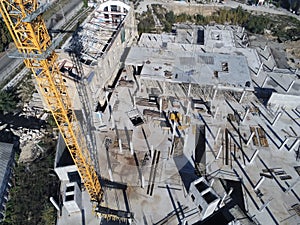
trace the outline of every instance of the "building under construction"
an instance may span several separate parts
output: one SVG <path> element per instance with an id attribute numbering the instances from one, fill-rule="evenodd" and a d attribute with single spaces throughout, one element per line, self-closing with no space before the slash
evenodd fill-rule
<path id="1" fill-rule="evenodd" d="M 133 7 L 120 1 L 105 1 L 97 6 L 72 37 L 63 46 L 59 54 L 59 68 L 63 75 L 80 129 L 84 136 L 88 152 L 83 154 L 83 159 L 90 157 L 92 164 L 84 164 L 88 171 L 96 171 L 101 187 L 101 199 L 96 206 L 89 201 L 93 196 L 72 151 L 66 151 L 69 144 L 63 133 L 58 143 L 54 168 L 61 181 L 61 197 L 59 202 L 52 201 L 58 211 L 57 225 L 72 224 L 105 224 L 109 218 L 132 224 L 297 224 L 300 219 L 299 188 L 300 175 L 299 158 L 300 83 L 298 70 L 280 64 L 279 56 L 274 54 L 268 46 L 252 47 L 244 28 L 235 26 L 216 25 L 212 26 L 174 25 L 171 34 L 143 34 L 137 38 Z"/>
<path id="2" fill-rule="evenodd" d="M 129 44 L 123 59 L 115 58 L 111 69 L 98 70 L 107 56 L 116 52 L 113 47 L 93 61 L 94 65 L 86 66 L 86 89 L 91 111 L 89 118 L 92 128 L 91 141 L 95 147 L 93 156 L 102 178 L 105 182 L 103 204 L 112 209 L 129 213 L 133 216 L 129 221 L 133 224 L 297 224 L 299 217 L 299 162 L 299 76 L 297 69 L 281 67 L 268 46 L 251 47 L 246 32 L 242 27 L 217 25 L 207 26 L 175 25 L 171 34 L 142 34 L 137 43 Z M 77 202 L 74 197 L 75 213 L 68 209 L 69 202 L 64 202 L 62 212 L 70 215 L 67 219 L 68 223 L 78 220 L 87 210 L 82 211 L 82 200 Z M 91 20 L 83 24 L 83 34 L 93 27 L 104 26 L 94 24 L 93 19 L 99 14 L 97 9 Z M 97 75 L 100 82 L 102 76 L 107 76 L 111 81 L 108 86 L 97 82 Z M 116 34 L 121 36 L 113 39 L 122 40 L 122 27 Z M 58 224 L 66 224 L 65 217 L 58 220 Z M 69 165 L 70 171 L 76 171 L 76 165 Z M 62 191 L 67 195 L 68 184 Z M 85 48 L 86 53 L 95 48 Z M 132 21 L 127 13 L 126 19 Z M 87 43 L 94 43 L 88 39 Z M 102 96 L 95 94 L 101 92 Z"/>

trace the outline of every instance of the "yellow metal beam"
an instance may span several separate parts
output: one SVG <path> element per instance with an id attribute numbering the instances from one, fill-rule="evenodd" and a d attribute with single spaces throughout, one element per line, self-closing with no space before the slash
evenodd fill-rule
<path id="1" fill-rule="evenodd" d="M 54 51 L 46 59 L 34 58 L 28 58 L 24 60 L 26 66 L 31 69 L 35 77 L 43 98 L 52 114 L 63 137 L 73 159 L 77 167 L 82 180 L 90 196 L 92 201 L 96 201 L 100 203 L 102 199 L 103 193 L 100 183 L 88 150 L 84 136 L 79 123 L 76 118 L 66 86 L 63 80 L 57 64 L 57 56 Z M 29 53 L 38 54 L 44 53 L 51 44 L 51 40 L 49 35 L 43 18 L 39 15 L 29 22 L 24 22 L 25 18 L 37 10 L 38 4 L 37 0 L 0 0 L 0 11 L 4 21 L 7 26 L 16 46 L 20 53 L 29 54 Z"/>

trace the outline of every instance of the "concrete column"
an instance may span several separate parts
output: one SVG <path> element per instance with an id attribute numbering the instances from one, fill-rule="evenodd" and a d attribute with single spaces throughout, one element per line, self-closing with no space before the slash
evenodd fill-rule
<path id="1" fill-rule="evenodd" d="M 233 189 L 232 186 L 227 194 L 228 196 L 231 195 L 232 191 L 233 193 Z"/>
<path id="2" fill-rule="evenodd" d="M 262 69 L 264 64 L 263 63 L 262 61 L 258 70 L 255 75 L 258 76 L 259 76 L 259 72 L 260 73 Z"/>
<path id="3" fill-rule="evenodd" d="M 213 117 L 215 120 L 219 109 L 219 107 L 216 107 L 216 110 Z"/>
<path id="4" fill-rule="evenodd" d="M 188 134 L 186 133 L 184 137 L 184 149 L 186 149 L 188 142 Z"/>
<path id="5" fill-rule="evenodd" d="M 254 190 L 254 191 L 258 191 L 257 190 L 263 182 L 265 179 L 264 175 L 263 177 L 262 175 L 261 177 L 257 184 L 255 185 Z"/>
<path id="6" fill-rule="evenodd" d="M 218 88 L 217 86 L 215 90 L 214 89 L 214 93 L 212 99 L 213 100 L 214 100 L 217 94 Z"/>
<path id="7" fill-rule="evenodd" d="M 173 142 L 175 137 L 176 131 L 176 121 L 174 121 L 173 126 L 172 138 L 172 142 Z"/>
<path id="8" fill-rule="evenodd" d="M 299 143 L 300 141 L 300 139 L 298 139 L 291 147 L 289 150 L 289 151 L 295 149 Z"/>
<path id="9" fill-rule="evenodd" d="M 150 157 L 152 158 L 153 157 L 154 147 L 152 144 L 151 146 L 150 149 L 151 147 L 150 152 Z"/>
<path id="10" fill-rule="evenodd" d="M 299 182 L 300 181 L 300 177 L 298 177 L 298 179 L 288 187 L 285 191 L 286 193 L 293 189 Z"/>
<path id="11" fill-rule="evenodd" d="M 268 79 L 268 76 L 266 76 L 261 86 L 262 89 L 265 85 Z"/>
<path id="12" fill-rule="evenodd" d="M 162 109 L 163 99 L 164 98 L 160 97 L 159 102 L 159 107 L 160 113 L 162 113 Z"/>
<path id="13" fill-rule="evenodd" d="M 252 163 L 256 157 L 258 155 L 259 151 L 257 148 L 256 150 L 249 161 L 249 164 L 253 164 Z"/>
<path id="14" fill-rule="evenodd" d="M 190 97 L 191 87 L 191 83 L 189 83 L 188 90 L 187 97 Z"/>
<path id="15" fill-rule="evenodd" d="M 51 198 L 50 196 L 50 201 L 56 209 L 59 213 L 60 211 L 60 209 L 58 205 L 52 196 Z"/>
<path id="16" fill-rule="evenodd" d="M 223 207 L 225 205 L 224 202 L 227 197 L 232 193 L 233 189 L 234 188 L 230 188 L 229 192 L 227 194 L 225 191 L 224 195 L 219 204 L 219 207 Z"/>
<path id="17" fill-rule="evenodd" d="M 131 140 L 130 143 L 130 150 L 132 156 L 134 153 L 133 144 Z"/>
<path id="18" fill-rule="evenodd" d="M 191 105 L 191 100 L 192 99 L 188 98 L 188 104 L 186 110 L 186 115 L 188 115 Z"/>
<path id="19" fill-rule="evenodd" d="M 246 36 L 244 33 L 242 36 L 242 41 L 244 41 Z"/>
<path id="20" fill-rule="evenodd" d="M 274 126 L 282 114 L 282 112 L 279 112 L 275 118 L 272 124 L 272 126 Z"/>
<path id="21" fill-rule="evenodd" d="M 139 78 L 137 79 L 138 85 L 138 91 L 141 91 L 141 79 Z M 136 66 L 136 72 L 138 68 Z"/>
<path id="22" fill-rule="evenodd" d="M 268 62 L 271 57 L 272 56 L 270 52 L 267 58 L 267 60 Z"/>
<path id="23" fill-rule="evenodd" d="M 241 103 L 246 93 L 246 91 L 244 90 L 239 101 L 239 103 Z"/>
<path id="24" fill-rule="evenodd" d="M 246 144 L 248 146 L 250 143 L 252 139 L 255 134 L 255 132 L 252 132 Z"/>
<path id="25" fill-rule="evenodd" d="M 133 108 L 136 108 L 136 96 L 133 96 Z"/>
<path id="26" fill-rule="evenodd" d="M 250 110 L 250 108 L 248 107 L 243 118 L 242 122 L 243 124 L 246 120 L 248 114 Z"/>
<path id="27" fill-rule="evenodd" d="M 223 145 L 221 145 L 219 149 L 219 151 L 216 156 L 216 159 L 218 159 L 222 151 L 223 147 Z"/>
<path id="28" fill-rule="evenodd" d="M 268 207 L 269 203 L 273 200 L 271 199 L 270 199 L 264 203 L 259 209 L 260 213 L 261 212 L 266 208 L 267 205 Z"/>
<path id="29" fill-rule="evenodd" d="M 292 87 L 295 82 L 295 80 L 293 80 L 290 84 L 286 92 L 288 93 Z"/>
<path id="30" fill-rule="evenodd" d="M 108 168 L 109 178 L 110 176 L 110 181 L 115 181 L 113 179 L 112 172 L 111 168 Z"/>
<path id="31" fill-rule="evenodd" d="M 145 175 L 141 174 L 141 187 L 144 188 L 145 186 L 145 181 L 144 176 Z"/>
<path id="32" fill-rule="evenodd" d="M 114 128 L 115 128 L 115 123 L 113 114 L 111 114 L 111 127 Z"/>
<path id="33" fill-rule="evenodd" d="M 187 220 L 185 219 L 184 218 L 181 222 L 182 225 L 187 225 Z"/>
<path id="34" fill-rule="evenodd" d="M 227 194 L 225 191 L 224 195 L 219 203 L 219 208 L 223 207 L 224 205 L 224 201 L 227 196 Z"/>
<path id="35" fill-rule="evenodd" d="M 282 144 L 279 149 L 281 151 L 285 146 L 289 140 L 289 138 L 286 138 L 284 142 Z"/>
<path id="36" fill-rule="evenodd" d="M 122 140 L 120 138 L 118 141 L 119 145 L 120 153 L 122 153 Z"/>
<path id="37" fill-rule="evenodd" d="M 218 138 L 219 134 L 221 130 L 221 127 L 219 127 L 215 136 L 214 142 L 215 141 L 216 142 Z"/>

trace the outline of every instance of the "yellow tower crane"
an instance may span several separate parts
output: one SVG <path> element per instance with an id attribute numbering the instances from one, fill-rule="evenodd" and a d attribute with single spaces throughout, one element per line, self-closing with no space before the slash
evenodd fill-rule
<path id="1" fill-rule="evenodd" d="M 38 0 L 0 0 L 0 11 L 4 21 L 11 35 L 18 50 L 19 57 L 24 58 L 24 62 L 27 68 L 31 69 L 43 98 L 52 114 L 68 149 L 78 169 L 79 173 L 84 185 L 90 196 L 91 200 L 97 203 L 96 211 L 106 218 L 111 219 L 127 219 L 132 217 L 132 214 L 122 211 L 109 209 L 101 206 L 103 191 L 101 187 L 99 178 L 90 156 L 82 130 L 74 112 L 68 92 L 56 61 L 58 57 L 54 51 L 55 45 L 52 44 L 51 39 L 44 21 L 41 15 L 45 11 L 45 6 L 39 7 Z"/>
<path id="2" fill-rule="evenodd" d="M 41 15 L 43 9 L 38 7 L 38 0 L 0 0 L 1 5 L 0 12 L 7 27 L 21 56 L 24 58 L 25 66 L 31 69 L 43 98 L 52 114 L 69 150 L 74 161 L 78 168 L 80 175 L 92 201 L 101 202 L 102 196 L 102 191 L 98 176 L 95 170 L 82 133 L 79 123 L 76 118 L 68 93 L 57 64 L 57 56 L 51 47 L 51 40 L 44 21 Z"/>

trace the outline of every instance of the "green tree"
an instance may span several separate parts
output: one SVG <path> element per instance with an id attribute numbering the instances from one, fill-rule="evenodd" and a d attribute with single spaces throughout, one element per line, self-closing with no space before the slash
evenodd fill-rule
<path id="1" fill-rule="evenodd" d="M 88 6 L 88 0 L 83 0 L 83 5 L 86 9 Z"/>
<path id="2" fill-rule="evenodd" d="M 10 113 L 15 111 L 17 108 L 17 102 L 18 104 L 16 97 L 10 92 L 4 91 L 0 91 L 0 112 L 6 113 Z"/>
<path id="3" fill-rule="evenodd" d="M 4 20 L 0 20 L 0 52 L 3 52 L 5 49 L 9 44 L 12 40 L 12 39 L 8 30 L 4 22 L 2 21 Z"/>
<path id="4" fill-rule="evenodd" d="M 42 224 L 45 225 L 55 225 L 55 223 L 56 215 L 55 217 L 56 212 L 53 206 L 49 203 L 45 205 L 43 210 L 42 213 L 41 218 L 42 216 Z"/>
<path id="5" fill-rule="evenodd" d="M 35 85 L 34 87 L 33 80 L 31 79 L 27 79 L 23 84 L 18 87 L 17 92 L 19 98 L 22 103 L 27 103 L 31 99 L 32 95 L 33 94 L 35 90 Z"/>
<path id="6" fill-rule="evenodd" d="M 174 24 L 175 22 L 175 16 L 173 11 L 170 11 L 166 13 L 165 17 L 166 21 L 170 23 L 170 24 Z"/>
<path id="7" fill-rule="evenodd" d="M 266 17 L 261 15 L 259 16 L 250 16 L 248 21 L 246 25 L 246 27 L 250 32 L 258 34 L 263 34 L 265 29 L 267 29 L 270 22 L 270 20 Z"/>

